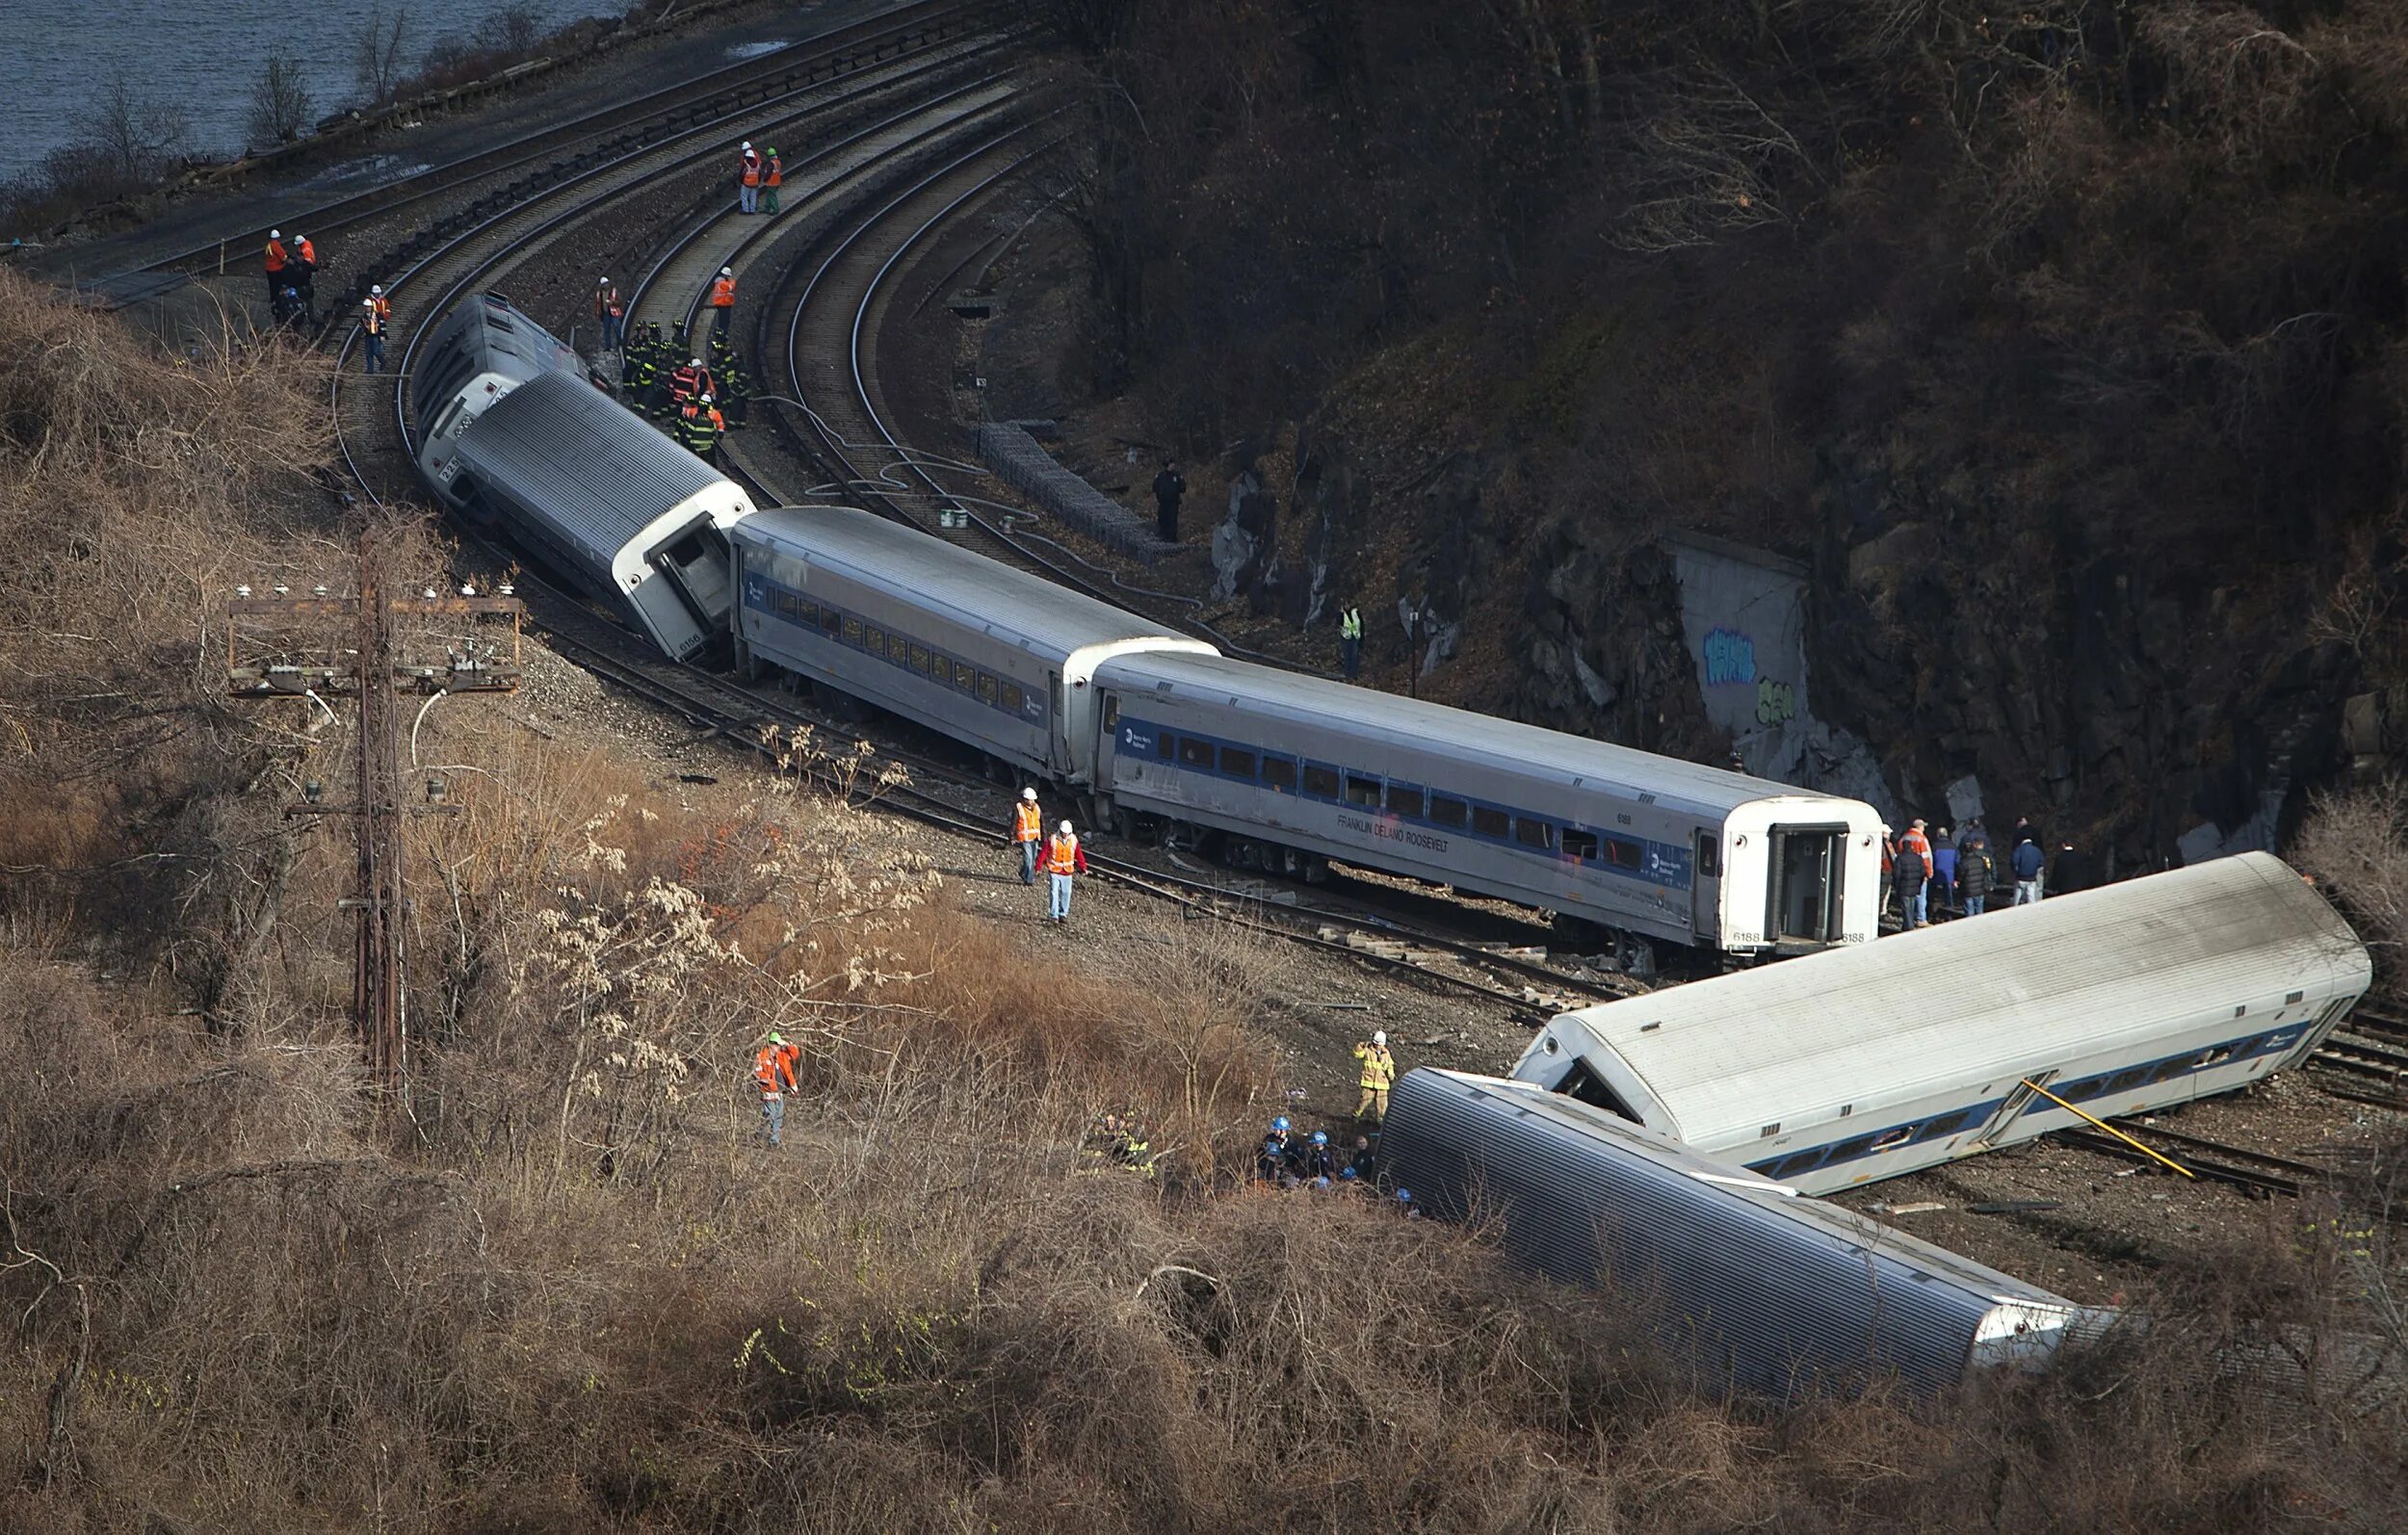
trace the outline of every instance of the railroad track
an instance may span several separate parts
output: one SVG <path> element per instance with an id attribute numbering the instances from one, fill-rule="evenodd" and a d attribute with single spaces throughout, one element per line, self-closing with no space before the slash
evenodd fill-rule
<path id="1" fill-rule="evenodd" d="M 2166 1156 L 2200 1178 L 2239 1187 L 2257 1197 L 2296 1197 L 2326 1179 L 2328 1170 L 2309 1163 L 2203 1138 L 2130 1118 L 2107 1121 L 2113 1128 Z M 2055 1139 L 2150 1167 L 2160 1165 L 2131 1144 L 2092 1130 L 2066 1130 L 2052 1132 Z"/>
<path id="2" fill-rule="evenodd" d="M 2408 1112 L 2408 1021 L 2362 1007 L 2353 1011 L 2309 1058 L 2320 1077 L 2338 1077 L 2351 1085 L 2345 1088 L 2329 1080 L 2321 1085 L 2336 1096 Z M 2368 1091 L 2377 1087 L 2389 1090 L 2382 1093 Z"/>
<path id="3" fill-rule="evenodd" d="M 321 243 L 406 216 L 418 221 L 431 241 L 448 238 L 461 220 L 481 218 L 495 204 L 522 203 L 546 187 L 636 153 L 699 134 L 734 132 L 747 115 L 796 99 L 825 85 L 1016 18 L 1021 9 L 994 0 L 914 0 L 892 10 L 589 114 L 495 143 L 473 154 L 280 217 L 279 227 L 308 231 Z M 146 273 L 205 270 L 219 265 L 229 247 L 240 243 L 247 257 L 267 235 L 264 227 L 233 242 L 213 241 L 170 253 L 135 269 Z M 424 211 L 441 198 L 469 198 L 462 213 L 429 221 Z M 343 260 L 339 268 L 361 275 L 375 269 Z"/>

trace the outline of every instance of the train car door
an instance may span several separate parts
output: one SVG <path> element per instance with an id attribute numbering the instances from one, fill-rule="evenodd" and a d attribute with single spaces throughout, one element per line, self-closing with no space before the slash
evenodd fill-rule
<path id="1" fill-rule="evenodd" d="M 1065 710 L 1065 696 L 1060 670 L 1048 670 L 1049 737 L 1049 757 L 1057 776 L 1067 780 L 1073 775 L 1073 763 L 1069 747 L 1069 723 Z"/>
<path id="2" fill-rule="evenodd" d="M 2044 1102 L 2037 1089 L 2054 1081 L 2060 1074 L 2056 1069 L 2031 1073 L 2017 1082 L 1991 1120 L 1969 1144 L 1968 1152 L 1991 1149 L 2000 1143 L 2001 1137 L 2036 1102 Z"/>
<path id="3" fill-rule="evenodd" d="M 1700 828 L 1692 831 L 1692 906 L 1691 923 L 1693 941 L 1701 943 L 1714 943 L 1719 941 L 1720 860 L 1720 833 L 1718 828 Z"/>
<path id="4" fill-rule="evenodd" d="M 1835 941 L 1841 936 L 1842 891 L 1847 828 L 1844 825 L 1776 826 L 1772 829 L 1766 933 L 1775 945 L 1819 945 Z"/>

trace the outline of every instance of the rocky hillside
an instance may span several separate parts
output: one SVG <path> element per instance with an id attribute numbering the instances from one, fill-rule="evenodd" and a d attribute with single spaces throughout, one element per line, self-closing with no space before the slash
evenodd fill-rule
<path id="1" fill-rule="evenodd" d="M 1464 702 L 1717 761 L 1736 733 L 1760 770 L 1863 783 L 1904 813 L 2030 813 L 2133 869 L 2289 827 L 2305 795 L 2387 746 L 2381 694 L 2399 684 L 2400 493 L 2408 12 L 2382 0 L 2260 4 L 2054 0 L 1998 15 L 1968 0 L 1171 0 L 1154 7 L 1089 7 L 1077 71 L 1090 84 L 1103 144 L 1082 212 L 1107 302 L 1104 375 L 1142 397 L 1165 436 L 1256 470 L 1278 510 L 1278 552 L 1244 574 L 1301 622 L 1359 600 L 1385 685 L 1403 683 L 1400 600 L 1435 610 L 1426 688 Z M 1814 719 L 1763 761 L 1683 622 L 1674 542 L 1700 533 L 1773 554 L 1800 566 Z M 1787 693 L 1769 690 L 1756 717 L 1786 729 Z"/>

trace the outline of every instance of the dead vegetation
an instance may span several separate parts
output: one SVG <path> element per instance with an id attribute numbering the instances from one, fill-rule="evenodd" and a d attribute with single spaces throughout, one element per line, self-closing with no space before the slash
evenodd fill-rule
<path id="1" fill-rule="evenodd" d="M 458 700 L 427 711 L 410 766 L 449 773 L 459 813 L 410 829 L 412 1093 L 380 1106 L 348 1036 L 348 848 L 276 814 L 306 776 L 342 782 L 350 728 L 296 701 L 239 715 L 219 704 L 213 603 L 238 579 L 310 582 L 345 568 L 349 529 L 294 469 L 317 453 L 314 365 L 278 351 L 164 363 L 98 321 L 0 284 L 0 369 L 9 543 L 0 596 L 31 620 L 5 640 L 10 868 L 0 890 L 0 1530 L 757 1530 L 1699 1529 L 2257 1528 L 2287 1519 L 2380 1529 L 2402 1496 L 2397 1418 L 2339 1391 L 2305 1407 L 2199 1375 L 2198 1357 L 2265 1316 L 2297 1317 L 2394 1271 L 2366 1260 L 2357 1206 L 2315 1223 L 2270 1206 L 2261 1252 L 2186 1308 L 2196 1326 L 2063 1381 L 2012 1381 L 1943 1405 L 1873 1397 L 1786 1412 L 1732 1403 L 1654 1352 L 1632 1302 L 1522 1282 L 1469 1235 L 1340 1197 L 1243 1191 L 1229 1179 L 1279 1073 L 1259 1011 L 1288 960 L 1228 936 L 1142 956 L 1034 951 L 954 911 L 923 850 L 889 823 L 771 778 L 693 794 Z M 744 1062 L 772 1026 L 808 1050 L 781 1151 L 758 1147 Z M 1165 1158 L 1153 1181 L 1080 1156 L 1088 1115 L 1107 1106 L 1142 1115 Z M 387 545 L 398 571 L 435 558 L 424 528 Z"/>

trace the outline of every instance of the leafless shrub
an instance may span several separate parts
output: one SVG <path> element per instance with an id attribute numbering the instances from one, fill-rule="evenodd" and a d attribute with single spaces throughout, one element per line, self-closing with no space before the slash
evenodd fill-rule
<path id="1" fill-rule="evenodd" d="M 398 5 L 389 17 L 380 2 L 362 22 L 353 43 L 353 58 L 354 80 L 369 105 L 378 105 L 392 101 L 403 77 L 403 50 L 407 38 L 408 7 Z"/>
<path id="2" fill-rule="evenodd" d="M 1814 177 L 1813 164 L 1796 139 L 1738 81 L 1718 70 L 1702 66 L 1672 72 L 1654 83 L 1629 124 L 1617 177 L 1627 204 L 1612 238 L 1632 252 L 1658 253 L 1713 244 L 1748 229 L 1788 221 L 1782 195 L 1785 177 Z"/>
<path id="3" fill-rule="evenodd" d="M 487 14 L 474 32 L 476 45 L 492 52 L 510 55 L 523 55 L 533 48 L 544 35 L 540 12 L 523 0 L 514 1 Z"/>
<path id="4" fill-rule="evenodd" d="M 2290 852 L 2291 862 L 2316 878 L 2350 916 L 2391 985 L 2397 987 L 2401 948 L 2408 943 L 2408 786 L 2394 778 L 2374 787 L 2316 794 Z"/>
<path id="5" fill-rule="evenodd" d="M 87 138 L 130 183 L 152 181 L 190 146 L 190 120 L 174 103 L 139 92 L 123 74 L 118 74 L 103 88 L 94 103 L 94 115 Z"/>
<path id="6" fill-rule="evenodd" d="M 2166 108 L 2180 130 L 2214 143 L 2227 166 L 2237 169 L 2290 156 L 2297 147 L 2317 94 L 2327 84 L 2327 71 L 2320 58 L 2252 8 L 2224 0 L 2153 6 L 2138 12 L 2138 34 L 2164 61 L 2168 78 Z"/>
<path id="7" fill-rule="evenodd" d="M 270 145 L 294 141 L 310 121 L 311 105 L 303 68 L 297 56 L 283 51 L 271 52 L 252 89 L 247 125 L 253 143 Z"/>

